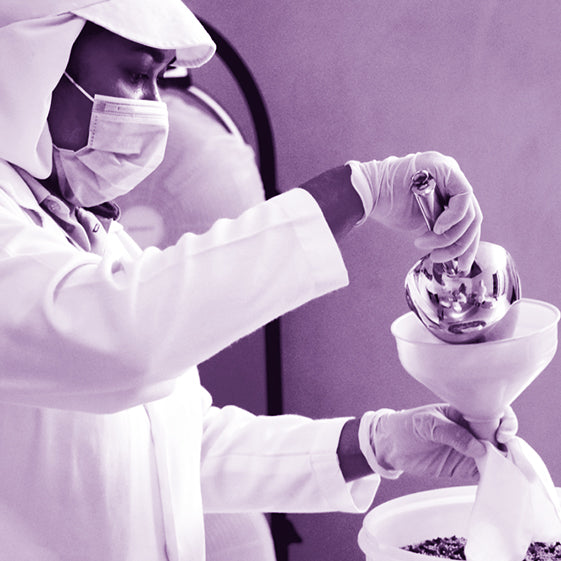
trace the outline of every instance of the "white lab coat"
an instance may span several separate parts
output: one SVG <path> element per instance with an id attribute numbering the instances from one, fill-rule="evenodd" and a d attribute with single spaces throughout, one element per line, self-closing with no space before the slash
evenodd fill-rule
<path id="1" fill-rule="evenodd" d="M 348 282 L 343 262 L 316 202 L 299 188 L 247 211 L 240 219 L 219 221 L 206 235 L 184 235 L 176 245 L 163 251 L 152 248 L 142 252 L 117 224 L 112 225 L 103 257 L 85 251 L 68 242 L 65 232 L 38 205 L 27 185 L 9 164 L 0 161 L 0 440 L 0 559 L 14 561 L 203 561 L 204 555 L 203 511 L 365 511 L 379 483 L 377 475 L 346 485 L 338 467 L 336 448 L 343 419 L 314 421 L 298 416 L 256 417 L 235 407 L 214 408 L 208 393 L 200 385 L 195 364 L 277 316 Z"/>

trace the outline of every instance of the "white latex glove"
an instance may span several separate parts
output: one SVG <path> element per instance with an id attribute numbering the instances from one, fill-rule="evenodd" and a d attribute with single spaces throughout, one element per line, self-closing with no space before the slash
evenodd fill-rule
<path id="1" fill-rule="evenodd" d="M 361 450 L 373 471 L 387 478 L 397 478 L 403 471 L 417 476 L 443 477 L 461 477 L 465 479 L 477 479 L 478 472 L 475 460 L 483 457 L 486 453 L 485 445 L 468 430 L 466 421 L 456 409 L 446 404 L 437 404 L 399 411 L 383 409 L 363 415 L 359 430 L 359 441 Z M 501 439 L 508 439 L 512 437 L 517 425 L 513 412 L 509 409 L 499 430 Z"/>
<path id="2" fill-rule="evenodd" d="M 369 216 L 388 227 L 409 231 L 425 231 L 414 241 L 417 247 L 431 254 L 431 258 L 437 262 L 445 262 L 458 257 L 460 270 L 465 270 L 469 268 L 475 256 L 479 242 L 482 217 L 481 211 L 470 184 L 454 159 L 434 151 L 430 151 L 408 155 L 400 158 L 394 156 L 378 161 L 363 162 L 351 161 L 347 162 L 351 169 L 351 182 L 361 198 L 365 209 L 364 221 Z M 448 201 L 447 206 L 436 222 L 432 232 L 427 230 L 425 222 L 414 197 L 409 190 L 412 176 L 419 170 L 427 170 L 433 175 L 440 191 Z"/>

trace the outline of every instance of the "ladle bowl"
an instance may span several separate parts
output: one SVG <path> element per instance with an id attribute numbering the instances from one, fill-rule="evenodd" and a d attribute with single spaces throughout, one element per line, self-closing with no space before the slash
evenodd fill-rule
<path id="1" fill-rule="evenodd" d="M 520 282 L 513 259 L 503 247 L 489 242 L 480 242 L 476 256 L 470 271 L 464 274 L 454 269 L 454 263 L 433 263 L 429 254 L 422 258 L 411 268 L 405 279 L 406 299 L 409 307 L 435 336 L 449 343 L 466 343 L 483 341 L 494 336 L 493 331 L 499 328 L 505 335 L 509 324 L 503 323 L 503 319 L 514 302 L 519 300 L 521 293 Z"/>
<path id="2" fill-rule="evenodd" d="M 460 411 L 478 437 L 494 442 L 494 435 L 505 410 L 547 366 L 555 355 L 558 343 L 557 328 L 561 313 L 555 306 L 541 301 L 523 298 L 514 303 L 503 321 L 511 321 L 512 333 L 509 337 L 461 345 L 451 345 L 432 335 L 412 311 L 394 320 L 390 329 L 396 340 L 399 359 L 406 371 L 440 398 Z"/>

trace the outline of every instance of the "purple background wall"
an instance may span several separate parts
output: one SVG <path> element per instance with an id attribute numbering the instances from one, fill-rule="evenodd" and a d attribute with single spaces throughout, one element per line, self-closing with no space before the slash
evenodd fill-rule
<path id="1" fill-rule="evenodd" d="M 188 6 L 220 29 L 235 45 L 254 72 L 270 109 L 277 144 L 280 186 L 285 190 L 325 169 L 351 159 L 371 159 L 433 148 L 456 157 L 476 190 L 485 216 L 482 238 L 505 246 L 515 258 L 521 275 L 524 295 L 561 305 L 559 289 L 561 227 L 558 216 L 561 211 L 561 112 L 560 3 L 553 1 L 503 3 L 495 0 L 347 1 L 187 0 Z M 367 409 L 412 407 L 436 400 L 400 368 L 389 324 L 406 310 L 402 287 L 405 274 L 419 255 L 408 237 L 371 223 L 354 232 L 341 247 L 351 275 L 351 287 L 311 303 L 283 319 L 286 409 L 312 416 L 357 415 Z M 561 485 L 561 442 L 559 436 L 560 357 L 514 402 L 520 423 L 520 433 L 544 458 L 557 485 Z M 291 547 L 292 561 L 363 559 L 355 540 L 363 516 L 341 514 L 290 516 L 305 542 Z M 405 477 L 397 481 L 383 481 L 375 503 L 415 491 L 443 485 L 438 482 Z M 211 66 L 197 75 L 213 89 L 213 93 L 236 113 L 236 92 L 213 80 Z M 208 384 L 222 400 L 238 385 L 212 374 Z M 257 384 L 255 393 L 244 398 L 244 405 L 263 411 L 262 385 Z M 228 367 L 236 366 L 236 356 L 227 358 Z"/>

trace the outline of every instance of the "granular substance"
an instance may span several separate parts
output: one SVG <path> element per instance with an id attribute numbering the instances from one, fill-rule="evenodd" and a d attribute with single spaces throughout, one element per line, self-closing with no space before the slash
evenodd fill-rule
<path id="1" fill-rule="evenodd" d="M 416 553 L 454 560 L 466 560 L 464 549 L 466 538 L 454 536 L 449 537 L 438 537 L 433 539 L 429 539 L 417 544 L 404 546 L 402 549 Z"/>
<path id="2" fill-rule="evenodd" d="M 453 536 L 449 537 L 438 537 L 433 539 L 429 539 L 417 544 L 404 546 L 401 549 L 415 553 L 454 560 L 466 560 L 464 548 L 467 539 L 461 537 Z M 550 544 L 535 541 L 530 545 L 523 561 L 561 561 L 561 542 Z"/>

